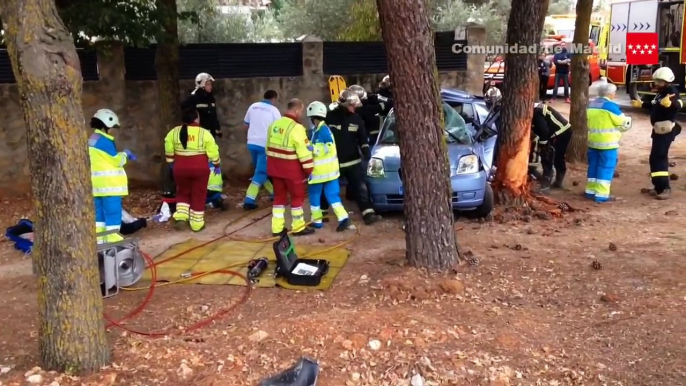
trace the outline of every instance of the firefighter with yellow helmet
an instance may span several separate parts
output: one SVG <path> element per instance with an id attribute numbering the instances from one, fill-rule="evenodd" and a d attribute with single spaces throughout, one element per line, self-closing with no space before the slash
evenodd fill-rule
<path id="1" fill-rule="evenodd" d="M 322 193 L 338 218 L 338 232 L 348 229 L 350 222 L 347 210 L 343 207 L 340 197 L 340 189 L 339 180 L 340 172 L 335 141 L 331 129 L 326 125 L 325 121 L 328 109 L 322 102 L 315 101 L 308 106 L 306 114 L 312 121 L 314 128 L 310 142 L 313 150 L 314 167 L 308 181 L 309 185 L 308 192 L 311 208 L 312 226 L 317 229 L 323 227 L 323 214 L 321 206 Z"/>
<path id="2" fill-rule="evenodd" d="M 99 244 L 120 241 L 124 239 L 118 232 L 120 228 L 122 219 L 122 197 L 128 195 L 128 181 L 124 166 L 128 160 L 136 161 L 136 157 L 130 150 L 126 149 L 121 152 L 117 151 L 112 130 L 120 128 L 119 118 L 114 112 L 108 109 L 99 109 L 90 120 L 90 127 L 95 130 L 88 140 L 92 183 L 95 208 L 96 228 L 96 233 L 113 232 L 114 233 L 96 237 Z"/>
<path id="3" fill-rule="evenodd" d="M 678 90 L 672 83 L 675 79 L 675 75 L 669 67 L 661 67 L 653 73 L 653 80 L 658 92 L 651 103 L 651 109 L 650 118 L 653 128 L 651 136 L 652 142 L 649 160 L 653 189 L 647 189 L 647 193 L 659 200 L 665 200 L 671 197 L 671 190 L 668 169 L 669 165 L 668 156 L 670 147 L 675 138 L 681 131 L 681 127 L 676 121 L 676 115 L 683 106 Z"/>

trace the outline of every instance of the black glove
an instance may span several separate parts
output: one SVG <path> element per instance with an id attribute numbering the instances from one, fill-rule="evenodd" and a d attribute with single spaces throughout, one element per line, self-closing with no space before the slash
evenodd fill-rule
<path id="1" fill-rule="evenodd" d="M 364 158 L 365 161 L 369 161 L 371 157 L 371 155 L 370 148 L 366 146 L 361 149 L 362 150 L 362 154 Z"/>
<path id="2" fill-rule="evenodd" d="M 223 135 L 221 131 L 217 131 L 216 133 L 216 137 L 221 138 L 223 137 Z"/>

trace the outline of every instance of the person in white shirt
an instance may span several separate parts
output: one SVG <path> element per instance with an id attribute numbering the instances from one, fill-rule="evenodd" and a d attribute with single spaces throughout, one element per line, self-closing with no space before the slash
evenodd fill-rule
<path id="1" fill-rule="evenodd" d="M 281 117 L 279 110 L 275 107 L 275 103 L 278 96 L 277 92 L 273 90 L 267 90 L 264 94 L 262 101 L 254 103 L 248 108 L 244 119 L 244 123 L 248 131 L 247 136 L 247 146 L 252 158 L 252 162 L 255 169 L 250 185 L 247 190 L 243 206 L 244 210 L 252 210 L 257 208 L 256 198 L 262 185 L 273 197 L 273 187 L 267 176 L 266 170 L 266 165 L 267 159 L 265 151 L 268 129 L 273 122 Z"/>

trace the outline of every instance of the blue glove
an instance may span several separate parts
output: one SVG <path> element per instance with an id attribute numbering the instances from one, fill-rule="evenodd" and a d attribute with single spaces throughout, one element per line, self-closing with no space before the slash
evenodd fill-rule
<path id="1" fill-rule="evenodd" d="M 216 166 L 215 168 L 214 166 L 214 174 L 217 175 L 221 174 L 221 170 L 220 166 Z"/>
<path id="2" fill-rule="evenodd" d="M 127 156 L 127 158 L 133 161 L 136 161 L 137 159 L 137 157 L 128 149 L 124 149 L 123 151 Z"/>

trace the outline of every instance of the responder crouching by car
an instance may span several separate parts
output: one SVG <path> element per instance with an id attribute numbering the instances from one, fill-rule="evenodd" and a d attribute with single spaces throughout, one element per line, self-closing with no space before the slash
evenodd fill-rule
<path id="1" fill-rule="evenodd" d="M 344 89 L 341 93 L 339 100 L 330 106 L 331 110 L 327 115 L 326 122 L 334 136 L 340 168 L 340 175 L 347 180 L 347 189 L 352 190 L 352 195 L 362 214 L 365 224 L 370 225 L 380 220 L 380 216 L 376 214 L 371 204 L 365 178 L 365 172 L 360 154 L 364 157 L 365 161 L 370 160 L 370 149 L 363 119 L 354 111 L 362 104 L 357 94 L 349 89 Z"/>
<path id="2" fill-rule="evenodd" d="M 567 149 L 571 140 L 572 132 L 570 123 L 556 110 L 548 105 L 543 103 L 536 103 L 534 107 L 534 111 L 532 123 L 532 129 L 535 135 L 539 137 L 538 144 L 540 146 L 541 162 L 543 170 L 541 185 L 541 190 L 546 190 L 550 188 L 552 182 L 552 188 L 559 189 L 563 188 L 563 183 L 566 173 L 566 155 Z M 553 173 L 556 177 L 553 183 Z"/>
<path id="3" fill-rule="evenodd" d="M 363 104 L 354 111 L 363 119 L 368 136 L 368 142 L 371 148 L 376 142 L 384 119 L 392 107 L 392 102 L 386 97 L 376 94 L 368 95 L 365 89 L 359 85 L 353 85 L 348 88 L 355 93 Z"/>
<path id="4" fill-rule="evenodd" d="M 654 72 L 653 77 L 654 82 L 659 91 L 652 101 L 650 118 L 653 128 L 651 136 L 652 142 L 649 160 L 653 189 L 648 189 L 647 193 L 659 200 L 670 199 L 671 191 L 668 168 L 669 164 L 668 156 L 670 147 L 675 138 L 681 131 L 681 126 L 675 121 L 676 115 L 682 107 L 682 102 L 677 88 L 671 83 L 676 79 L 671 69 L 663 66 Z"/>

